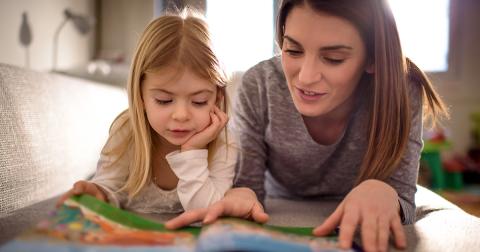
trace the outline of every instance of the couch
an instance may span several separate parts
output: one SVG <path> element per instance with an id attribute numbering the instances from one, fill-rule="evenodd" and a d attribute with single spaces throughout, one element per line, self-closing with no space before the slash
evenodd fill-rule
<path id="1" fill-rule="evenodd" d="M 122 88 L 52 73 L 40 73 L 0 63 L 0 244 L 7 241 L 44 217 L 52 210 L 59 195 L 70 187 L 75 180 L 87 178 L 94 173 L 100 150 L 108 135 L 109 125 L 118 113 L 127 107 L 126 93 Z M 405 227 L 408 240 L 408 251 L 478 251 L 480 247 L 480 219 L 466 213 L 453 204 L 425 188 L 419 186 L 416 196 L 417 210 L 417 223 Z M 313 226 L 322 222 L 334 209 L 339 202 L 323 201 L 295 201 L 267 198 L 266 203 L 267 212 L 271 215 L 270 224 L 298 226 Z M 162 221 L 172 217 L 171 215 L 151 216 Z M 233 87 L 229 92 L 235 92 Z"/>
<path id="2" fill-rule="evenodd" d="M 55 197 L 70 188 L 75 181 L 88 178 L 94 173 L 101 149 L 107 138 L 110 124 L 116 116 L 128 106 L 126 93 L 122 88 L 59 74 L 36 72 L 0 63 L 0 242 L 10 238 L 48 213 L 47 209 L 51 207 Z"/>

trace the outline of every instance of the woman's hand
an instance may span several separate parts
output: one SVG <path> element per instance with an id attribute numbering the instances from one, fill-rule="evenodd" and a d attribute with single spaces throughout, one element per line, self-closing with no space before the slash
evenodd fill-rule
<path id="1" fill-rule="evenodd" d="M 340 224 L 339 228 L 340 230 L 339 239 L 340 247 L 345 249 L 350 248 L 356 228 L 360 225 L 363 249 L 367 251 L 387 251 L 390 231 L 392 231 L 395 241 L 396 246 L 402 249 L 406 247 L 406 239 L 399 213 L 400 209 L 397 192 L 389 185 L 379 180 L 366 180 L 353 189 L 345 198 L 333 213 L 319 226 L 314 229 L 314 234 L 319 236 L 329 234 Z"/>
<path id="2" fill-rule="evenodd" d="M 60 207 L 63 203 L 66 200 L 73 195 L 88 194 L 93 196 L 100 200 L 106 202 L 106 196 L 104 192 L 97 186 L 93 183 L 85 181 L 78 181 L 74 184 L 73 188 L 66 192 L 58 201 L 56 205 L 58 207 Z"/>
<path id="3" fill-rule="evenodd" d="M 165 223 L 165 227 L 169 229 L 176 229 L 198 221 L 203 221 L 204 224 L 208 224 L 214 222 L 218 217 L 225 216 L 238 217 L 246 219 L 250 219 L 260 223 L 264 223 L 268 221 L 268 216 L 265 212 L 261 204 L 252 190 L 248 188 L 233 188 L 226 192 L 224 198 L 217 202 L 206 208 L 192 210 L 185 212 L 177 217 L 172 219 Z"/>
<path id="4" fill-rule="evenodd" d="M 210 125 L 201 131 L 197 133 L 188 139 L 186 143 L 181 146 L 181 151 L 185 151 L 195 149 L 200 149 L 204 148 L 217 137 L 223 128 L 224 128 L 228 121 L 228 117 L 226 113 L 221 111 L 216 105 L 210 113 L 211 121 Z"/>

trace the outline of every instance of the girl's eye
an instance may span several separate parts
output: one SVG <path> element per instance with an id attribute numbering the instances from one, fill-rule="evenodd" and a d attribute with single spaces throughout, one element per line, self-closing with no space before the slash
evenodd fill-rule
<path id="1" fill-rule="evenodd" d="M 292 56 L 300 56 L 302 55 L 302 51 L 298 50 L 290 49 L 285 49 L 284 52 L 289 55 Z"/>
<path id="2" fill-rule="evenodd" d="M 327 62 L 328 63 L 333 65 L 337 65 L 343 63 L 344 61 L 344 59 L 339 59 L 324 57 L 324 58 Z"/>
<path id="3" fill-rule="evenodd" d="M 208 102 L 207 101 L 203 101 L 195 102 L 194 100 L 193 104 L 196 106 L 203 106 L 207 105 Z"/>
<path id="4" fill-rule="evenodd" d="M 155 99 L 156 103 L 160 104 L 161 105 L 166 105 L 172 102 L 172 100 L 163 100 Z"/>

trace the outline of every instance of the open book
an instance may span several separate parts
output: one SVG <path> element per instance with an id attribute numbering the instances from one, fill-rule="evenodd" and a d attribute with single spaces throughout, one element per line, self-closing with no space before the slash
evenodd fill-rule
<path id="1" fill-rule="evenodd" d="M 76 251 L 196 251 L 273 251 L 277 252 L 288 251 L 341 251 L 337 246 L 337 236 L 319 237 L 311 236 L 312 228 L 286 227 L 263 225 L 244 220 L 232 218 L 219 219 L 212 224 L 201 227 L 188 227 L 174 231 L 165 229 L 164 225 L 144 218 L 131 212 L 119 209 L 88 195 L 72 196 L 62 207 L 52 212 L 48 218 L 40 222 L 34 227 L 13 240 L 0 247 L 0 251 L 33 251 L 37 252 Z"/>

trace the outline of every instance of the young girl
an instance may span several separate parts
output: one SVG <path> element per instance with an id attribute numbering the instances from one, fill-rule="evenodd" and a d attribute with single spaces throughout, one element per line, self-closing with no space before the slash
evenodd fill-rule
<path id="1" fill-rule="evenodd" d="M 174 228 L 199 219 L 209 222 L 221 215 L 242 216 L 264 223 L 268 218 L 261 205 L 265 196 L 301 199 L 309 198 L 334 199 L 341 201 L 337 209 L 313 231 L 315 235 L 325 235 L 340 226 L 339 242 L 342 248 L 349 248 L 356 229 L 361 230 L 362 243 L 365 251 L 386 251 L 391 231 L 397 247 L 404 248 L 406 243 L 402 225 L 413 223 L 415 219 L 415 192 L 422 141 L 422 105 L 435 117 L 442 114 L 444 107 L 425 75 L 411 62 L 403 56 L 394 19 L 386 0 L 284 0 L 280 6 L 277 28 L 277 41 L 282 50 L 281 57 L 276 57 L 258 64 L 244 74 L 242 85 L 238 87 L 233 122 L 234 129 L 238 133 L 240 150 L 234 189 L 229 190 L 221 201 L 206 209 L 191 211 L 167 223 L 167 227 Z"/>
<path id="2" fill-rule="evenodd" d="M 129 102 L 129 108 L 118 116 L 112 124 L 109 138 L 102 151 L 95 176 L 89 181 L 79 181 L 60 199 L 59 204 L 72 195 L 86 193 L 123 208 L 145 213 L 175 213 L 187 210 L 206 207 L 222 198 L 232 184 L 236 154 L 235 149 L 229 147 L 225 126 L 227 122 L 226 107 L 225 79 L 221 73 L 217 59 L 211 49 L 208 30 L 204 21 L 190 12 L 185 11 L 180 14 L 168 14 L 160 17 L 150 23 L 141 37 L 134 56 L 127 89 Z"/>

